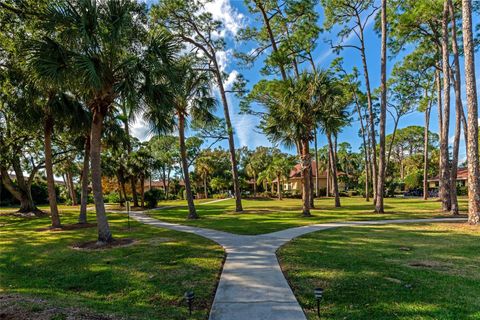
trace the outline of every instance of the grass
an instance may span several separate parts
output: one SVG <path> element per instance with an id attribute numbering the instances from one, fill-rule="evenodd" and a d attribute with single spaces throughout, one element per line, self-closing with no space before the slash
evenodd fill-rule
<path id="1" fill-rule="evenodd" d="M 206 319 L 212 302 L 224 255 L 222 248 L 211 241 L 198 236 L 151 227 L 131 221 L 131 230 L 127 230 L 127 221 L 125 215 L 117 214 L 108 214 L 113 235 L 117 238 L 132 238 L 138 241 L 131 246 L 95 251 L 80 251 L 69 248 L 72 244 L 96 239 L 96 228 L 61 231 L 38 231 L 38 229 L 48 227 L 50 223 L 49 218 L 22 218 L 4 213 L 15 209 L 7 207 L 0 216 L 0 294 L 17 294 L 42 298 L 52 302 L 57 306 L 79 307 L 99 313 L 111 314 L 132 319 L 184 319 L 189 316 L 183 296 L 185 291 L 194 290 L 196 297 L 192 319 Z M 62 224 L 76 223 L 77 215 L 71 207 L 61 206 Z M 89 219 L 94 220 L 92 212 Z"/>
<path id="2" fill-rule="evenodd" d="M 324 298 L 321 305 L 321 319 L 480 319 L 480 254 L 480 234 L 478 228 L 462 224 L 423 224 L 421 225 L 394 225 L 369 227 L 347 228 L 317 232 L 295 239 L 280 249 L 278 254 L 280 262 L 298 300 L 306 312 L 309 319 L 317 319 L 313 288 L 318 287 L 324 288 Z"/>
<path id="3" fill-rule="evenodd" d="M 398 219 L 444 217 L 451 215 L 440 212 L 440 203 L 436 200 L 425 201 L 417 198 L 393 198 L 385 199 L 385 214 L 375 214 L 373 205 L 364 201 L 363 198 L 342 198 L 342 208 L 334 208 L 334 200 L 330 198 L 322 198 L 315 201 L 316 209 L 312 210 L 313 217 L 306 218 L 301 216 L 301 199 L 285 199 L 281 201 L 272 199 L 256 200 L 243 199 L 244 213 L 235 213 L 235 201 L 231 199 L 215 203 L 197 205 L 196 209 L 201 218 L 197 220 L 187 220 L 188 209 L 182 201 L 164 203 L 160 201 L 159 206 L 176 205 L 175 207 L 149 212 L 152 217 L 165 221 L 225 231 L 238 234 L 246 234 L 250 235 L 267 233 L 289 228 L 315 223 L 352 220 Z M 465 198 L 460 198 L 459 202 L 461 210 L 466 210 L 467 203 Z"/>

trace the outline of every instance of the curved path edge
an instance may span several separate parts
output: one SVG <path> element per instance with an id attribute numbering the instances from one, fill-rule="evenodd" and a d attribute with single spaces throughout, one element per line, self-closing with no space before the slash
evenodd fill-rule
<path id="1" fill-rule="evenodd" d="M 214 241 L 223 247 L 227 255 L 208 320 L 305 320 L 306 316 L 294 295 L 280 267 L 276 254 L 277 249 L 292 239 L 312 232 L 342 227 L 413 223 L 450 222 L 466 221 L 465 218 L 400 219 L 394 220 L 353 221 L 347 222 L 315 224 L 292 228 L 266 234 L 256 235 L 239 235 L 226 232 L 165 222 L 149 217 L 143 212 L 130 212 L 131 217 L 140 222 L 152 226 L 196 234 Z"/>

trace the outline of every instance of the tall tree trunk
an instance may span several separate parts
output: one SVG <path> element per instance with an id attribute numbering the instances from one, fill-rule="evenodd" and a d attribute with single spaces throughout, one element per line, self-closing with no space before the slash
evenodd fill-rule
<path id="1" fill-rule="evenodd" d="M 390 143 L 388 149 L 387 158 L 385 168 L 385 170 L 387 170 L 389 166 L 390 162 L 392 149 L 395 141 L 397 128 L 398 128 L 398 124 L 400 119 L 400 117 L 396 117 L 394 121 L 394 128 L 392 134 Z"/>
<path id="2" fill-rule="evenodd" d="M 68 176 L 69 178 L 69 182 L 71 186 L 72 192 L 72 204 L 73 206 L 77 206 L 78 204 L 77 194 L 75 186 L 73 179 L 73 176 L 71 172 L 70 171 Z"/>
<path id="3" fill-rule="evenodd" d="M 303 180 L 302 189 L 302 200 L 303 204 L 302 211 L 303 216 L 307 217 L 311 217 L 310 208 L 310 174 L 309 174 L 311 162 L 309 148 L 309 144 L 308 140 L 306 141 L 301 141 L 301 162 L 302 166 L 301 175 Z"/>
<path id="4" fill-rule="evenodd" d="M 207 182 L 207 175 L 204 175 L 203 179 L 204 195 L 205 199 L 209 198 L 208 197 Z"/>
<path id="5" fill-rule="evenodd" d="M 468 173 L 468 185 L 469 189 L 468 196 L 469 200 L 468 213 L 468 219 L 470 224 L 477 225 L 480 221 L 480 179 L 479 158 L 478 135 L 478 105 L 476 87 L 474 52 L 474 45 L 472 27 L 472 5 L 471 0 L 462 0 L 462 10 L 463 32 L 465 78 L 467 102 L 468 128 L 468 146 L 467 151 Z"/>
<path id="6" fill-rule="evenodd" d="M 89 175 L 90 153 L 90 140 L 88 135 L 85 140 L 84 154 L 82 174 L 81 189 L 81 202 L 79 218 L 79 223 L 87 223 L 87 213 L 88 193 Z"/>
<path id="7" fill-rule="evenodd" d="M 313 172 L 312 163 L 310 163 L 310 168 L 309 172 L 310 178 L 310 208 L 313 209 L 315 208 L 314 203 L 314 185 Z"/>
<path id="8" fill-rule="evenodd" d="M 254 177 L 253 177 L 254 179 L 254 183 L 253 187 L 254 197 L 256 197 L 257 189 L 257 182 L 256 175 L 254 172 Z"/>
<path id="9" fill-rule="evenodd" d="M 123 195 L 125 203 L 126 202 L 128 201 L 128 197 L 127 195 L 125 181 L 125 179 L 121 174 L 120 179 L 121 188 Z"/>
<path id="10" fill-rule="evenodd" d="M 105 210 L 102 187 L 101 156 L 101 140 L 104 116 L 106 116 L 98 109 L 93 111 L 93 118 L 91 130 L 91 164 L 92 186 L 96 212 L 98 239 L 98 243 L 104 244 L 112 242 L 113 238 L 109 227 L 108 220 Z"/>
<path id="11" fill-rule="evenodd" d="M 145 186 L 145 178 L 142 174 L 140 181 L 141 181 L 141 207 L 144 208 L 144 202 Z"/>
<path id="12" fill-rule="evenodd" d="M 277 175 L 277 190 L 278 200 L 282 200 L 281 184 L 280 182 L 281 176 L 279 175 Z"/>
<path id="13" fill-rule="evenodd" d="M 120 206 L 122 207 L 124 206 L 125 198 L 123 191 L 121 180 L 120 176 L 117 173 L 117 181 L 119 197 Z"/>
<path id="14" fill-rule="evenodd" d="M 326 171 L 326 197 L 329 197 L 330 195 L 330 173 L 331 163 L 330 152 L 328 152 L 327 168 Z"/>
<path id="15" fill-rule="evenodd" d="M 319 187 L 319 168 L 318 153 L 317 134 L 317 128 L 315 128 L 314 135 L 314 146 L 316 167 L 315 174 L 315 196 L 318 197 L 320 196 Z"/>
<path id="16" fill-rule="evenodd" d="M 447 0 L 452 24 L 452 50 L 454 58 L 455 68 L 454 76 L 452 75 L 454 85 L 455 97 L 455 131 L 452 154 L 453 154 L 451 168 L 450 180 L 451 208 L 451 213 L 454 215 L 458 215 L 459 211 L 457 195 L 457 178 L 458 164 L 459 150 L 462 121 L 462 111 L 463 109 L 461 93 L 461 81 L 459 57 L 457 38 L 457 32 L 455 14 L 453 4 L 451 0 Z"/>
<path id="17" fill-rule="evenodd" d="M 48 195 L 52 225 L 52 227 L 57 228 L 61 226 L 60 218 L 57 205 L 55 185 L 53 169 L 52 141 L 52 137 L 54 121 L 52 116 L 49 110 L 46 110 L 46 113 L 44 121 L 45 162 L 45 167 L 47 183 Z"/>
<path id="18" fill-rule="evenodd" d="M 230 118 L 228 103 L 219 67 L 217 62 L 215 59 L 214 64 L 215 64 L 216 76 L 221 97 L 224 110 L 224 116 L 227 128 L 228 136 L 228 140 L 232 170 L 233 181 L 235 198 L 236 200 L 236 212 L 241 212 L 243 211 L 241 199 L 241 195 L 238 174 L 237 162 L 236 157 L 235 147 L 234 143 L 233 130 Z"/>
<path id="19" fill-rule="evenodd" d="M 386 10 L 387 0 L 381 0 L 381 37 L 382 41 L 381 48 L 381 103 L 380 112 L 379 145 L 379 158 L 377 194 L 375 205 L 375 211 L 378 213 L 384 213 L 384 204 L 385 170 L 386 161 L 385 146 L 386 109 L 387 109 L 386 93 L 387 89 L 386 76 L 386 71 L 387 31 L 387 14 Z"/>
<path id="20" fill-rule="evenodd" d="M 263 4 L 262 1 L 256 0 L 255 1 L 255 3 L 262 15 L 262 16 L 268 35 L 270 41 L 272 46 L 272 51 L 277 54 L 278 50 L 277 45 L 272 29 L 270 25 L 270 20 L 265 9 Z M 284 66 L 280 63 L 278 67 L 279 67 L 282 79 L 285 80 L 287 79 L 287 75 Z"/>
<path id="21" fill-rule="evenodd" d="M 338 184 L 337 171 L 336 165 L 337 163 L 332 140 L 331 134 L 327 134 L 328 143 L 330 158 L 331 159 L 330 163 L 332 175 L 333 183 L 333 191 L 335 198 L 335 207 L 340 207 L 341 205 L 340 201 Z"/>
<path id="22" fill-rule="evenodd" d="M 135 175 L 131 175 L 129 181 L 130 179 L 130 184 L 132 192 L 132 198 L 134 206 L 137 207 L 139 206 L 137 190 L 137 179 Z M 127 154 L 130 155 L 132 151 L 132 148 L 130 138 L 129 125 L 128 120 L 128 116 L 124 110 L 125 114 L 124 113 L 125 118 L 124 123 L 124 128 L 127 138 L 126 142 Z"/>
<path id="23" fill-rule="evenodd" d="M 450 179 L 448 142 L 449 136 L 450 101 L 450 81 L 449 50 L 448 46 L 449 42 L 448 25 L 448 5 L 447 0 L 444 0 L 443 16 L 442 21 L 442 59 L 443 81 L 443 116 L 440 143 L 440 164 L 439 195 L 442 202 L 442 211 L 451 211 Z"/>
<path id="24" fill-rule="evenodd" d="M 428 170 L 429 152 L 428 148 L 429 144 L 429 129 L 430 117 L 431 107 L 430 102 L 425 111 L 425 119 L 424 140 L 424 155 L 423 176 L 423 199 L 426 200 L 428 199 Z"/>
<path id="25" fill-rule="evenodd" d="M 367 95 L 368 114 L 369 126 L 369 131 L 371 147 L 370 146 L 372 160 L 371 162 L 372 166 L 372 170 L 373 190 L 374 195 L 373 196 L 374 202 L 376 201 L 377 185 L 377 165 L 376 144 L 376 140 L 374 118 L 373 105 L 369 77 L 368 68 L 365 50 L 365 46 L 363 33 L 363 29 L 361 29 L 360 37 L 361 43 L 361 53 L 362 63 L 364 71 L 365 83 Z M 361 25 L 360 21 L 357 22 Z"/>
<path id="26" fill-rule="evenodd" d="M 179 133 L 180 151 L 183 172 L 185 185 L 186 197 L 187 202 L 189 211 L 188 219 L 198 219 L 198 215 L 195 208 L 193 198 L 189 176 L 187 158 L 185 140 L 185 120 L 184 115 L 180 112 L 178 115 L 179 120 L 178 129 Z"/>
<path id="27" fill-rule="evenodd" d="M 354 96 L 355 100 L 356 110 L 359 116 L 360 123 L 361 127 L 361 133 L 363 141 L 364 149 L 365 174 L 365 199 L 368 203 L 369 199 L 369 165 L 368 154 L 369 144 L 367 144 L 367 141 L 365 135 L 365 130 L 363 122 L 363 117 L 361 111 L 360 106 L 356 92 L 354 92 Z"/>

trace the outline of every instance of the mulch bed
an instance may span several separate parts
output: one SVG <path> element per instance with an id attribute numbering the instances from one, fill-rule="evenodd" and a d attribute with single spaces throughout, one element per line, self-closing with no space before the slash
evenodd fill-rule
<path id="1" fill-rule="evenodd" d="M 36 229 L 36 231 L 40 232 L 45 231 L 55 231 L 53 232 L 61 231 L 65 231 L 81 229 L 88 228 L 96 227 L 98 225 L 95 223 L 87 223 L 83 224 L 79 223 L 74 223 L 76 224 L 65 224 L 58 228 L 49 227 Z"/>
<path id="2" fill-rule="evenodd" d="M 124 247 L 132 245 L 137 242 L 136 240 L 128 238 L 124 238 L 120 239 L 114 239 L 113 242 L 107 244 L 101 243 L 97 241 L 92 241 L 81 243 L 74 244 L 72 247 L 73 249 L 82 250 L 100 250 L 113 248 L 120 247 Z"/>
<path id="3" fill-rule="evenodd" d="M 70 320 L 120 320 L 121 318 L 105 315 L 96 314 L 89 311 L 70 307 L 66 308 L 60 307 L 40 298 L 26 297 L 10 294 L 12 295 L 0 295 L 0 320 L 49 320 L 53 319 Z"/>

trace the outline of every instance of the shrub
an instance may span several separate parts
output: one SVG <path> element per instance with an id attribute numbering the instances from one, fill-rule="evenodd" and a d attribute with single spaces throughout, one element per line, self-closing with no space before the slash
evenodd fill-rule
<path id="1" fill-rule="evenodd" d="M 31 190 L 32 197 L 35 204 L 47 204 L 48 202 L 48 192 L 47 185 L 45 182 L 35 181 L 37 182 L 32 183 Z"/>
<path id="2" fill-rule="evenodd" d="M 118 193 L 116 192 L 110 192 L 109 194 L 105 195 L 104 196 L 104 202 L 107 203 L 119 203 L 120 201 L 120 197 Z"/>
<path id="3" fill-rule="evenodd" d="M 464 196 L 468 195 L 468 187 L 466 186 L 457 186 L 457 195 L 460 196 Z"/>
<path id="4" fill-rule="evenodd" d="M 152 209 L 156 207 L 159 200 L 161 200 L 163 197 L 163 191 L 159 189 L 153 189 L 146 191 L 144 195 L 144 200 L 148 208 Z"/>

